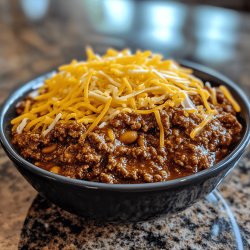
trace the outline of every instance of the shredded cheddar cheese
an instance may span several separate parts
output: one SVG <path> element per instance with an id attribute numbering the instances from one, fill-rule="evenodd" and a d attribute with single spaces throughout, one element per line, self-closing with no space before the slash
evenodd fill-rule
<path id="1" fill-rule="evenodd" d="M 164 130 L 160 116 L 159 112 L 157 109 L 155 112 L 154 110 L 155 117 L 160 130 L 160 147 L 164 147 Z"/>
<path id="2" fill-rule="evenodd" d="M 219 87 L 222 92 L 226 98 L 227 98 L 230 103 L 231 101 L 231 103 L 233 107 L 236 112 L 240 112 L 241 110 L 241 109 L 239 105 L 233 97 L 229 91 L 225 86 L 221 86 Z"/>
<path id="3" fill-rule="evenodd" d="M 153 114 L 159 127 L 160 135 L 160 146 L 164 147 L 164 128 L 161 119 L 161 110 L 171 107 L 182 107 L 185 111 L 185 115 L 195 113 L 204 120 L 191 131 L 190 137 L 193 138 L 216 116 L 216 109 L 213 107 L 217 105 L 216 90 L 206 83 L 209 91 L 205 88 L 203 82 L 199 79 L 192 75 L 192 70 L 182 67 L 172 60 L 163 60 L 162 55 L 154 54 L 150 51 L 138 51 L 133 54 L 128 50 L 118 51 L 109 48 L 104 56 L 96 55 L 91 48 L 87 48 L 87 61 L 78 61 L 74 60 L 69 64 L 61 66 L 58 72 L 45 81 L 43 85 L 32 96 L 33 100 L 26 101 L 23 113 L 11 121 L 13 128 L 19 134 L 25 131 L 36 131 L 45 136 L 55 127 L 58 122 L 65 123 L 75 119 L 78 123 L 83 123 L 87 125 L 87 131 L 83 136 L 83 140 L 92 131 L 97 127 L 101 128 L 107 125 L 108 121 L 112 119 L 121 112 L 132 112 L 143 115 Z M 234 99 L 226 87 L 220 86 L 222 92 L 232 105 L 237 113 L 240 111 L 240 107 Z M 190 97 L 193 95 L 199 95 L 203 103 L 203 106 L 195 106 Z M 112 130 L 108 130 L 108 135 L 113 142 L 114 134 Z M 213 102 L 208 102 L 210 97 Z"/>

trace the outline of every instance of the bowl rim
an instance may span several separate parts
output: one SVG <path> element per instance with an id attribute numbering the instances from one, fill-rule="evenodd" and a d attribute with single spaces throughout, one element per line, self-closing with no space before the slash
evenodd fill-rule
<path id="1" fill-rule="evenodd" d="M 0 115 L 0 141 L 4 149 L 15 163 L 40 176 L 65 184 L 84 187 L 84 188 L 115 191 L 122 192 L 139 192 L 146 191 L 163 190 L 171 188 L 177 188 L 184 185 L 188 185 L 192 183 L 198 182 L 204 179 L 215 175 L 219 172 L 227 168 L 229 162 L 242 155 L 250 140 L 250 106 L 248 98 L 240 87 L 230 79 L 218 72 L 205 66 L 186 60 L 177 60 L 182 66 L 187 67 L 205 74 L 213 78 L 216 78 L 223 82 L 224 85 L 228 86 L 236 92 L 245 107 L 247 115 L 245 132 L 240 142 L 234 150 L 221 161 L 209 168 L 188 176 L 176 179 L 164 181 L 164 182 L 145 183 L 135 184 L 113 184 L 89 181 L 70 178 L 60 175 L 55 174 L 46 170 L 40 168 L 29 162 L 20 156 L 6 137 L 4 127 L 4 118 L 8 110 L 13 104 L 16 99 L 21 95 L 17 93 L 22 93 L 35 88 L 31 87 L 38 82 L 40 82 L 49 75 L 56 71 L 51 71 L 36 77 L 15 89 L 2 105 Z"/>

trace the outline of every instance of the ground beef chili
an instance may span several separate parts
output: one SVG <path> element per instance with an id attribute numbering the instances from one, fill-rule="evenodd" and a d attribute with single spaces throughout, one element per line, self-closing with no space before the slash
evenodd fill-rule
<path id="1" fill-rule="evenodd" d="M 200 134 L 193 139 L 190 138 L 190 131 L 201 122 L 201 118 L 191 113 L 188 117 L 181 107 L 160 110 L 160 114 L 165 134 L 165 147 L 159 147 L 159 127 L 153 114 L 143 115 L 132 113 L 121 113 L 116 116 L 104 127 L 97 127 L 83 140 L 83 135 L 87 129 L 85 125 L 72 121 L 66 124 L 59 122 L 51 132 L 44 137 L 39 133 L 30 131 L 19 134 L 13 131 L 13 144 L 17 146 L 22 156 L 39 167 L 68 177 L 91 181 L 109 183 L 134 183 L 157 182 L 173 179 L 193 174 L 210 167 L 226 156 L 240 139 L 242 126 L 236 118 L 236 114 L 230 103 L 219 89 L 216 90 L 218 106 L 213 106 L 210 99 L 211 107 L 216 108 L 218 113 L 213 120 L 204 127 Z M 195 105 L 203 105 L 200 96 L 192 96 L 192 100 Z M 22 113 L 24 105 L 20 105 L 17 109 L 18 114 Z M 114 139 L 109 137 L 110 130 Z"/>

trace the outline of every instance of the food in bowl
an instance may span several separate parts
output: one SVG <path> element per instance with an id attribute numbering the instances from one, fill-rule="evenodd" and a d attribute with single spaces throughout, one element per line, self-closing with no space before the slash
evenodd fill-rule
<path id="1" fill-rule="evenodd" d="M 210 167 L 228 155 L 241 138 L 242 126 L 237 117 L 241 109 L 239 105 L 225 86 L 214 87 L 191 74 L 192 70 L 181 66 L 173 60 L 164 60 L 162 56 L 148 51 L 138 51 L 133 54 L 128 50 L 118 51 L 110 48 L 102 57 L 96 54 L 88 47 L 86 61 L 73 61 L 69 64 L 61 66 L 58 72 L 46 80 L 38 90 L 28 95 L 23 101 L 19 102 L 16 109 L 17 115 L 12 121 L 12 141 L 23 157 L 43 169 L 68 177 L 91 181 L 109 183 L 136 183 L 159 182 L 174 179 L 193 174 Z"/>

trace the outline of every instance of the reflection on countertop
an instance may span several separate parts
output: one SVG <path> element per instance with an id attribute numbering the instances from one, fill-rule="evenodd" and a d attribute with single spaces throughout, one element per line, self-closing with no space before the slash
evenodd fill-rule
<path id="1" fill-rule="evenodd" d="M 160 52 L 167 56 L 192 60 L 214 68 L 236 81 L 250 96 L 250 14 L 215 7 L 191 5 L 178 2 L 157 1 L 95 0 L 50 1 L 46 0 L 2 0 L 0 4 L 0 102 L 1 104 L 13 88 L 32 78 L 74 58 L 83 58 L 85 45 L 90 45 L 101 54 L 107 47 L 151 49 L 156 52 Z M 240 236 L 222 201 L 216 193 L 209 196 L 184 212 L 169 218 L 162 218 L 154 221 L 130 224 L 100 224 L 82 219 L 61 210 L 39 196 L 17 171 L 0 147 L 0 223 L 1 227 L 0 238 L 0 249 L 16 249 L 19 244 L 19 249 L 40 249 L 46 245 L 45 249 L 87 249 L 87 245 L 97 248 L 160 249 L 174 246 L 178 249 L 191 247 L 198 249 L 217 247 L 219 249 L 240 248 L 240 237 L 246 249 L 250 248 L 250 220 L 249 216 L 250 204 L 250 149 L 238 166 L 220 187 L 220 192 L 233 212 L 240 229 Z"/>

